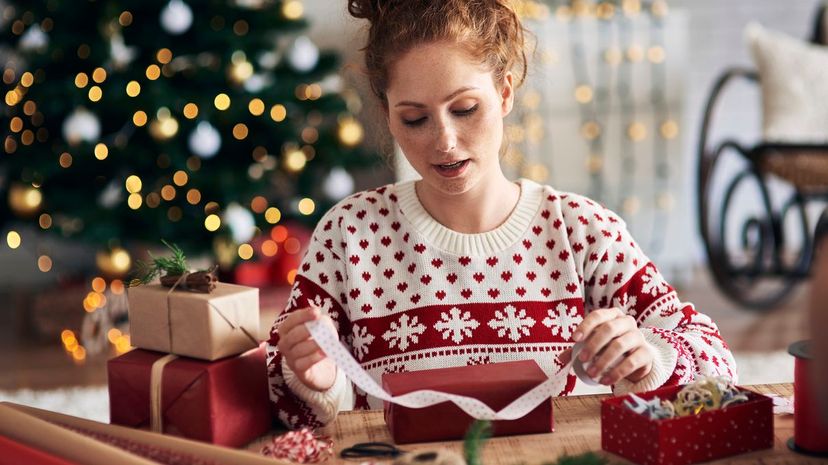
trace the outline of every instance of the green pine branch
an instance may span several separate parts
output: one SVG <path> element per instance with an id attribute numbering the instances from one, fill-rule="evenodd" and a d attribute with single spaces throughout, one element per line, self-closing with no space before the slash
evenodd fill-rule
<path id="1" fill-rule="evenodd" d="M 464 440 L 464 455 L 467 465 L 483 465 L 481 461 L 482 449 L 485 443 L 491 436 L 491 421 L 476 420 L 469 428 L 466 433 Z M 565 455 L 561 456 L 554 462 L 545 462 L 541 465 L 607 465 L 610 460 L 593 452 L 589 452 L 582 454 L 573 456 Z"/>
<path id="2" fill-rule="evenodd" d="M 170 244 L 162 239 L 161 242 L 171 250 L 173 254 L 172 257 L 155 257 L 150 254 L 151 261 L 147 262 L 142 261 L 138 263 L 138 270 L 134 279 L 130 281 L 130 286 L 147 284 L 159 276 L 162 272 L 166 275 L 180 275 L 189 270 L 186 263 L 186 258 L 182 250 L 176 244 Z"/>
<path id="3" fill-rule="evenodd" d="M 491 421 L 475 420 L 466 433 L 464 441 L 464 455 L 467 465 L 482 465 L 481 460 L 481 451 L 485 443 L 491 436 Z"/>

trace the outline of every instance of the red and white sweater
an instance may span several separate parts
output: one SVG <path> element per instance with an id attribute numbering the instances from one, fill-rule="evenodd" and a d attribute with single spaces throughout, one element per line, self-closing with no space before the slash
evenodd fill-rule
<path id="1" fill-rule="evenodd" d="M 590 309 L 618 307 L 633 315 L 656 356 L 651 373 L 636 385 L 624 380 L 613 386 L 616 393 L 654 389 L 663 385 L 691 382 L 696 375 L 725 375 L 736 379 L 736 368 L 731 354 L 712 320 L 681 301 L 631 237 L 622 220 L 612 212 L 582 196 L 559 191 L 522 179 L 520 200 L 506 222 L 493 231 L 467 235 L 450 230 L 433 219 L 420 204 L 412 182 L 404 182 L 352 195 L 330 210 L 318 224 L 295 282 L 287 308 L 277 319 L 271 332 L 267 352 L 270 402 L 277 416 L 289 427 L 318 426 L 331 422 L 341 408 L 381 408 L 382 402 L 355 389 L 339 369 L 334 385 L 326 392 L 313 391 L 301 383 L 287 367 L 277 349 L 277 326 L 291 312 L 313 302 L 333 318 L 340 336 L 362 367 L 378 382 L 383 373 L 534 359 L 550 377 L 560 368 L 556 355 L 573 345 L 572 333 Z M 571 392 L 577 379 L 570 372 L 562 396 Z"/>

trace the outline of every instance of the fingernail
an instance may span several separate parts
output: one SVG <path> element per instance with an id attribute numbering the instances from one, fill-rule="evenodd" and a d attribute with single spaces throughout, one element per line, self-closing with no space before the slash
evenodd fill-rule
<path id="1" fill-rule="evenodd" d="M 599 382 L 601 384 L 610 384 L 611 378 L 608 376 L 603 376 Z"/>
<path id="2" fill-rule="evenodd" d="M 587 371 L 587 373 L 590 377 L 594 377 L 597 375 L 598 371 L 596 367 L 590 367 Z"/>
<path id="3" fill-rule="evenodd" d="M 579 355 L 579 359 L 583 362 L 585 362 L 589 360 L 589 354 L 584 351 L 582 351 Z"/>
<path id="4" fill-rule="evenodd" d="M 582 332 L 578 331 L 576 331 L 573 335 L 573 341 L 578 342 L 583 338 L 583 336 Z"/>

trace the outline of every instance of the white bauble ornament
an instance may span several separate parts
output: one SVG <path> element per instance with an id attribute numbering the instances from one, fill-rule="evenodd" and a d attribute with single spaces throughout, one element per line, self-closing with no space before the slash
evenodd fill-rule
<path id="1" fill-rule="evenodd" d="M 253 93 L 258 93 L 268 86 L 272 85 L 272 80 L 269 76 L 265 76 L 261 74 L 254 74 L 246 80 L 245 80 L 243 84 L 243 88 L 248 92 Z"/>
<path id="2" fill-rule="evenodd" d="M 34 25 L 27 30 L 20 39 L 19 46 L 22 51 L 42 51 L 47 48 L 49 41 L 48 35 L 41 29 L 39 25 Z"/>
<path id="3" fill-rule="evenodd" d="M 111 209 L 122 202 L 123 194 L 123 189 L 120 183 L 112 179 L 101 192 L 98 198 L 98 202 L 100 206 L 106 209 Z"/>
<path id="4" fill-rule="evenodd" d="M 171 0 L 162 11 L 160 20 L 163 27 L 169 34 L 178 35 L 185 33 L 191 27 L 193 19 L 193 13 L 189 6 L 181 0 Z"/>
<path id="5" fill-rule="evenodd" d="M 221 137 L 218 131 L 208 122 L 204 121 L 198 123 L 195 130 L 189 136 L 188 144 L 191 151 L 202 158 L 211 158 L 217 154 L 221 146 Z"/>
<path id="6" fill-rule="evenodd" d="M 230 229 L 232 237 L 235 243 L 240 244 L 249 241 L 253 236 L 255 232 L 255 220 L 253 214 L 247 209 L 236 203 L 230 203 L 222 215 L 222 223 L 228 225 Z"/>
<path id="7" fill-rule="evenodd" d="M 114 33 L 110 39 L 110 54 L 114 67 L 118 69 L 122 69 L 128 66 L 134 59 L 137 54 L 137 47 L 126 46 L 123 37 L 120 33 Z"/>
<path id="8" fill-rule="evenodd" d="M 352 193 L 354 189 L 354 181 L 350 174 L 341 167 L 335 167 L 330 172 L 323 184 L 323 190 L 326 196 L 335 201 L 337 201 Z"/>
<path id="9" fill-rule="evenodd" d="M 307 36 L 299 36 L 294 42 L 288 53 L 287 59 L 291 67 L 297 71 L 302 72 L 307 72 L 313 69 L 319 61 L 319 50 L 313 42 Z"/>
<path id="10" fill-rule="evenodd" d="M 84 108 L 79 107 L 69 115 L 63 124 L 62 129 L 64 138 L 72 145 L 76 145 L 81 142 L 93 143 L 98 141 L 101 129 L 98 117 Z"/>
<path id="11" fill-rule="evenodd" d="M 338 94 L 342 92 L 343 88 L 343 80 L 339 74 L 332 74 L 325 77 L 319 84 L 324 94 Z"/>

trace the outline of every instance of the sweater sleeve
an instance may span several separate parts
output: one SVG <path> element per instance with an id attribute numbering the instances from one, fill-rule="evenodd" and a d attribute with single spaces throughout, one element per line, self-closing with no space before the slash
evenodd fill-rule
<path id="1" fill-rule="evenodd" d="M 318 229 L 314 234 L 295 280 L 286 309 L 277 318 L 271 330 L 267 346 L 267 369 L 269 384 L 269 397 L 274 416 L 289 428 L 320 427 L 334 420 L 340 410 L 350 408 L 353 397 L 351 384 L 338 367 L 334 385 L 325 392 L 316 391 L 303 384 L 287 366 L 282 355 L 278 350 L 279 337 L 278 332 L 279 325 L 294 311 L 305 308 L 312 302 L 332 319 L 343 343 L 347 346 L 347 336 L 352 331 L 347 306 L 345 265 L 332 246 L 333 241 L 323 238 Z"/>
<path id="2" fill-rule="evenodd" d="M 665 281 L 655 264 L 649 260 L 632 238 L 623 221 L 607 209 L 603 213 L 611 225 L 595 236 L 604 238 L 597 242 L 590 262 L 585 265 L 585 297 L 587 310 L 616 307 L 635 318 L 639 328 L 654 354 L 652 371 L 636 384 L 623 379 L 612 388 L 616 394 L 645 391 L 668 385 L 685 384 L 692 381 L 698 376 L 726 376 L 737 382 L 736 364 L 731 353 L 713 321 L 706 315 L 695 310 L 692 304 L 680 301 L 675 290 Z"/>

